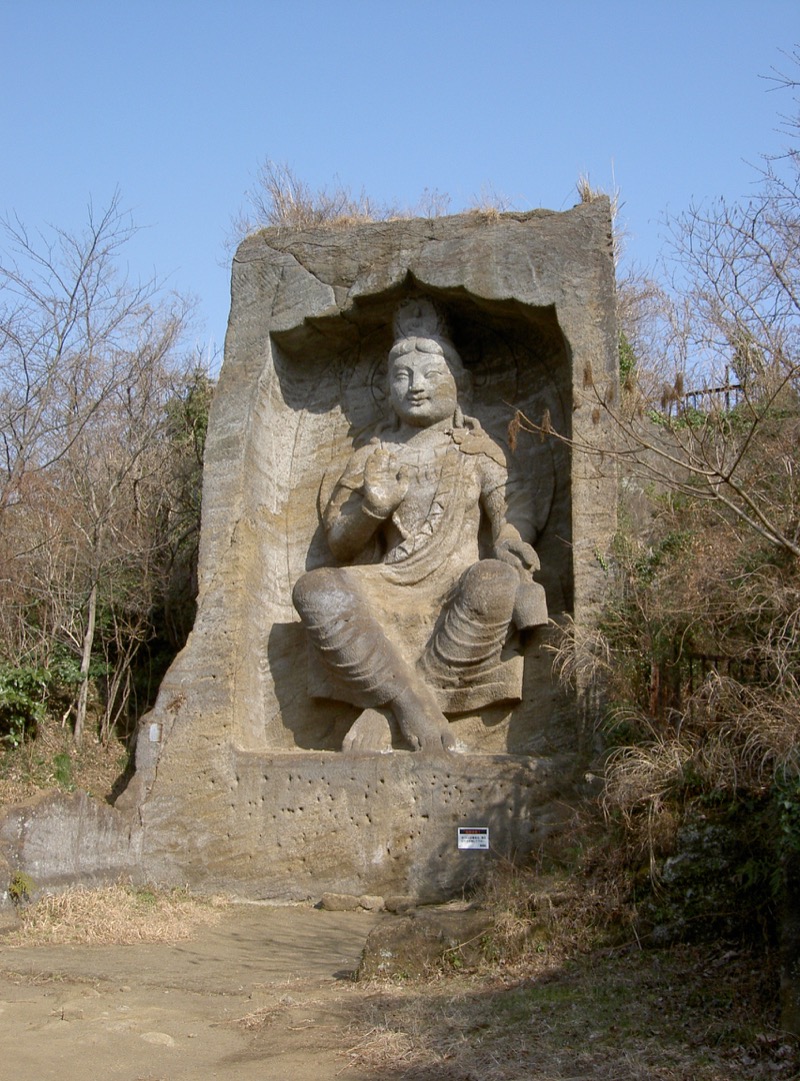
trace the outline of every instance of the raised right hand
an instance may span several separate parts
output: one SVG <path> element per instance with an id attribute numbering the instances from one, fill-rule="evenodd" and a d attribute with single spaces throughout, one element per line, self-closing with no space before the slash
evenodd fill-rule
<path id="1" fill-rule="evenodd" d="M 407 468 L 399 462 L 397 455 L 379 446 L 375 450 L 366 461 L 364 468 L 364 480 L 362 488 L 365 511 L 373 517 L 386 518 L 400 505 L 408 492 L 409 484 L 409 477 Z"/>

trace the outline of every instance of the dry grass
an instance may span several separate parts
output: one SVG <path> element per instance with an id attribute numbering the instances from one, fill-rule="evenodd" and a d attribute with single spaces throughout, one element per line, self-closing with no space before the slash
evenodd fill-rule
<path id="1" fill-rule="evenodd" d="M 371 198 L 363 189 L 357 193 L 337 177 L 329 185 L 315 187 L 306 182 L 287 164 L 265 159 L 258 168 L 254 183 L 245 193 L 246 206 L 233 217 L 227 247 L 232 250 L 245 237 L 263 228 L 279 227 L 296 229 L 315 228 L 339 229 L 363 223 L 423 217 L 430 220 L 451 213 L 451 196 L 437 189 L 425 188 L 416 202 L 409 205 L 394 202 L 384 203 Z M 501 213 L 512 210 L 516 201 L 498 192 L 490 185 L 484 185 L 471 204 L 462 210 L 490 222 L 498 220 Z"/>
<path id="2" fill-rule="evenodd" d="M 774 954 L 732 943 L 675 946 L 669 950 L 642 950 L 634 931 L 634 909 L 624 875 L 613 864 L 613 855 L 587 852 L 580 868 L 556 870 L 500 868 L 482 889 L 480 899 L 495 915 L 495 929 L 487 939 L 484 963 L 471 972 L 442 969 L 429 980 L 369 984 L 346 1055 L 351 1065 L 392 1081 L 702 1081 L 754 1081 L 798 1078 L 798 1043 L 778 1031 L 778 963 Z"/>
<path id="3" fill-rule="evenodd" d="M 337 178 L 328 186 L 315 188 L 302 179 L 288 164 L 266 159 L 260 164 L 254 185 L 246 192 L 247 207 L 239 211 L 232 220 L 228 246 L 232 248 L 246 236 L 262 228 L 282 227 L 295 229 L 316 228 L 340 228 L 399 216 L 394 208 L 381 204 L 370 198 L 363 189 L 358 194 Z M 435 201 L 437 193 L 428 193 L 429 199 Z"/>
<path id="4" fill-rule="evenodd" d="M 71 945 L 131 945 L 149 943 L 172 943 L 191 938 L 199 927 L 214 925 L 221 917 L 224 903 L 195 898 L 182 890 L 159 891 L 149 888 L 118 884 L 96 889 L 74 887 L 55 895 L 47 895 L 20 910 L 18 927 L 3 940 L 6 946 Z"/>
<path id="5" fill-rule="evenodd" d="M 761 957 L 718 947 L 711 951 L 685 947 L 658 954 L 633 947 L 622 951 L 594 951 L 557 962 L 536 953 L 513 976 L 440 979 L 434 982 L 382 989 L 365 1003 L 347 1055 L 352 1065 L 394 1079 L 461 1081 L 666 1081 L 756 1081 L 763 1078 L 797 1078 L 797 1048 L 777 1031 L 769 1011 L 772 973 Z"/>

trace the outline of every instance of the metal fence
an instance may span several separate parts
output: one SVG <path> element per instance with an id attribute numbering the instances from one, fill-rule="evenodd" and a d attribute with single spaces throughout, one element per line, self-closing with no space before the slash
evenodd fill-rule
<path id="1" fill-rule="evenodd" d="M 769 684 L 776 678 L 776 673 L 771 665 L 762 658 L 753 659 L 690 651 L 680 651 L 676 650 L 672 659 L 651 663 L 649 689 L 649 712 L 652 717 L 663 720 L 676 713 L 682 714 L 691 707 L 692 701 L 710 674 L 717 674 L 745 685 L 762 686 Z"/>
<path id="2" fill-rule="evenodd" d="M 726 372 L 726 380 L 718 386 L 707 386 L 684 393 L 682 400 L 684 408 L 692 409 L 702 412 L 723 411 L 728 412 L 740 404 L 743 398 L 743 388 L 740 383 L 731 381 Z"/>

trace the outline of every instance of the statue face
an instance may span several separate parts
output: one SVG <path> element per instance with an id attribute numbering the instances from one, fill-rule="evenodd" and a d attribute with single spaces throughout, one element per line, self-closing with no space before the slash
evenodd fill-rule
<path id="1" fill-rule="evenodd" d="M 389 374 L 389 389 L 392 406 L 401 420 L 414 427 L 427 427 L 441 421 L 451 419 L 458 403 L 456 382 L 444 357 L 438 354 L 422 352 L 416 349 L 390 361 Z"/>

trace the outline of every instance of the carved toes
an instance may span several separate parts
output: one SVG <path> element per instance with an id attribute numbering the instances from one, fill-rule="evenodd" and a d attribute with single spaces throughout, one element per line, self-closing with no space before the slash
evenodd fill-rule
<path id="1" fill-rule="evenodd" d="M 345 753 L 358 754 L 367 754 L 388 753 L 392 750 L 391 731 L 388 719 L 375 709 L 366 709 L 358 717 L 344 738 L 342 748 Z"/>

